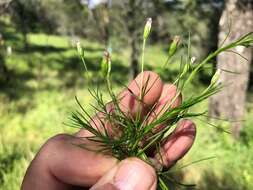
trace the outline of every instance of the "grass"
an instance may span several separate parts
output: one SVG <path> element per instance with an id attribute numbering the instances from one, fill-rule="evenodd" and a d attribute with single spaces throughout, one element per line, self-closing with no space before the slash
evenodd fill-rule
<path id="1" fill-rule="evenodd" d="M 58 133 L 66 132 L 73 133 L 74 129 L 66 127 L 63 124 L 69 114 L 69 110 L 74 110 L 77 106 L 74 99 L 75 94 L 82 103 L 89 102 L 91 98 L 86 88 L 87 82 L 83 76 L 83 68 L 74 48 L 71 47 L 71 43 L 67 37 L 52 36 L 48 36 L 44 34 L 29 34 L 30 47 L 28 51 L 23 50 L 19 34 L 14 34 L 13 28 L 9 28 L 7 33 L 17 37 L 17 39 L 7 40 L 7 43 L 13 47 L 13 54 L 5 59 L 10 71 L 10 79 L 8 84 L 0 87 L 0 113 L 1 117 L 0 122 L 0 190 L 18 190 L 25 171 L 28 165 L 42 144 L 50 137 Z M 219 189 L 224 190 L 249 190 L 253 189 L 252 181 L 253 179 L 253 152 L 252 148 L 253 140 L 252 120 L 253 110 L 252 104 L 249 103 L 243 135 L 243 138 L 238 142 L 234 141 L 230 136 L 215 129 L 202 122 L 198 121 L 198 131 L 196 141 L 191 151 L 179 164 L 184 164 L 210 156 L 215 156 L 218 158 L 189 166 L 176 174 L 182 181 L 197 184 L 198 189 L 213 190 Z M 112 58 L 112 77 L 115 78 L 114 85 L 118 91 L 120 87 L 116 80 L 120 80 L 126 83 L 128 78 L 125 74 L 127 71 L 129 50 L 127 49 L 122 52 L 114 54 Z M 100 59 L 103 49 L 97 43 L 81 40 L 86 50 L 87 64 L 95 77 L 99 67 Z M 164 48 L 157 44 L 156 46 L 148 47 L 146 52 L 147 68 L 152 68 L 156 65 L 164 62 L 166 58 Z M 157 70 L 162 74 L 162 78 L 169 80 L 175 77 L 179 68 L 175 61 L 166 72 Z M 196 91 L 202 91 L 204 85 L 196 81 L 188 90 L 190 93 L 193 89 Z M 207 102 L 203 102 L 196 110 L 207 108 Z M 252 100 L 252 93 L 248 98 Z M 226 123 L 220 123 L 225 127 Z"/>

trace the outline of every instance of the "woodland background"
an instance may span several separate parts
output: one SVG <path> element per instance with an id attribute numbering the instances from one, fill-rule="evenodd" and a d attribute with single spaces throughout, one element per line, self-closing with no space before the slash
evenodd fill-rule
<path id="1" fill-rule="evenodd" d="M 93 102 L 88 92 L 83 66 L 76 53 L 75 42 L 80 40 L 85 50 L 85 55 L 88 67 L 93 78 L 100 82 L 98 75 L 101 59 L 104 49 L 109 49 L 112 53 L 112 73 L 114 89 L 118 90 L 138 73 L 140 54 L 141 37 L 146 18 L 151 16 L 153 20 L 152 33 L 148 43 L 146 55 L 146 69 L 153 70 L 159 73 L 164 80 L 170 82 L 176 77 L 180 67 L 180 55 L 186 53 L 182 47 L 167 70 L 162 70 L 161 66 L 165 61 L 169 45 L 175 35 L 180 35 L 184 42 L 191 34 L 192 52 L 198 62 L 217 48 L 229 32 L 228 42 L 236 39 L 242 35 L 253 31 L 253 0 L 95 0 L 0 0 L 0 190 L 18 190 L 20 186 L 26 168 L 42 144 L 50 137 L 58 133 L 67 132 L 71 133 L 75 130 L 62 124 L 67 121 L 71 110 L 77 107 L 73 96 L 77 95 L 83 104 Z M 227 52 L 214 59 L 209 67 L 201 72 L 197 80 L 189 86 L 189 92 L 199 92 L 209 84 L 212 75 L 218 67 L 235 72 L 240 74 L 222 73 L 221 79 L 224 84 L 230 84 L 219 94 L 193 108 L 200 111 L 208 110 L 210 117 L 203 120 L 196 120 L 198 132 L 195 144 L 189 153 L 179 164 L 185 164 L 215 155 L 214 159 L 191 165 L 173 174 L 181 181 L 185 183 L 195 183 L 197 189 L 212 190 L 253 190 L 253 78 L 252 49 L 236 48 L 234 52 L 241 54 L 246 60 L 234 53 Z M 212 123 L 232 133 L 228 134 L 212 126 Z"/>

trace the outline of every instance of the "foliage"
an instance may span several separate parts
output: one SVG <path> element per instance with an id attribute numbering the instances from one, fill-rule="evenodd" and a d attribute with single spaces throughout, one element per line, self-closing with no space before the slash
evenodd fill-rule
<path id="1" fill-rule="evenodd" d="M 17 29 L 21 31 L 22 33 L 27 34 L 28 32 L 47 31 L 52 31 L 55 24 L 50 18 L 47 18 L 46 10 L 43 8 L 41 2 L 37 0 L 16 0 L 11 2 L 9 7 L 11 16 L 13 23 L 15 23 Z"/>

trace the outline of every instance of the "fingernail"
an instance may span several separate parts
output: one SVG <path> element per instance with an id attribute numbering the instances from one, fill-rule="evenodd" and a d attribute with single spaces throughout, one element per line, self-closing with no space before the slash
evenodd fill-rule
<path id="1" fill-rule="evenodd" d="M 154 169 L 150 166 L 144 162 L 135 158 L 131 158 L 133 159 L 128 159 L 121 162 L 118 166 L 117 170 L 114 169 L 99 180 L 99 181 L 95 186 L 97 187 L 90 189 L 92 190 L 96 190 L 100 189 L 106 185 L 110 184 L 111 185 L 111 189 L 126 190 L 148 190 L 156 184 L 156 175 Z"/>
<path id="2" fill-rule="evenodd" d="M 155 174 L 153 169 L 148 165 L 142 161 L 135 159 L 131 160 L 129 160 L 122 164 L 118 170 L 114 179 L 114 180 L 113 184 L 120 190 L 125 190 L 144 189 L 142 190 L 149 189 L 154 184 L 155 180 Z"/>
<path id="3" fill-rule="evenodd" d="M 111 190 L 118 190 L 111 182 L 116 174 L 118 169 L 118 165 L 115 166 L 101 178 L 100 179 L 97 183 L 90 188 L 90 190 L 102 190 L 106 189 Z M 110 186 L 110 188 L 107 187 Z"/>
<path id="4" fill-rule="evenodd" d="M 98 187 L 95 189 L 93 190 L 120 190 L 113 185 L 114 184 L 108 183 L 103 185 L 102 185 Z M 94 188 L 90 189 L 92 190 Z"/>

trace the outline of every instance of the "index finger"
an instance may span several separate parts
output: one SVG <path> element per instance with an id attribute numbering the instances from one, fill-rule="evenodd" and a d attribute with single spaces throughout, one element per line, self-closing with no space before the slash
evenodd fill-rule
<path id="1" fill-rule="evenodd" d="M 142 116 L 146 114 L 151 106 L 155 104 L 160 97 L 163 87 L 163 83 L 159 75 L 151 71 L 145 71 L 140 74 L 132 81 L 130 83 L 127 87 L 120 92 L 118 96 L 119 102 L 118 104 L 121 111 L 128 117 L 135 117 L 140 111 Z M 93 116 L 90 122 L 91 126 L 97 130 L 104 130 L 103 125 L 108 132 L 112 132 L 113 127 L 111 122 L 106 119 L 106 114 L 101 112 L 97 112 L 95 116 Z M 82 129 L 75 135 L 81 137 L 88 136 L 92 136 L 92 134 L 86 130 Z M 107 113 L 109 114 L 114 111 L 115 107 L 111 101 L 106 106 Z M 139 98 L 141 93 L 143 93 L 143 96 L 141 100 Z"/>

